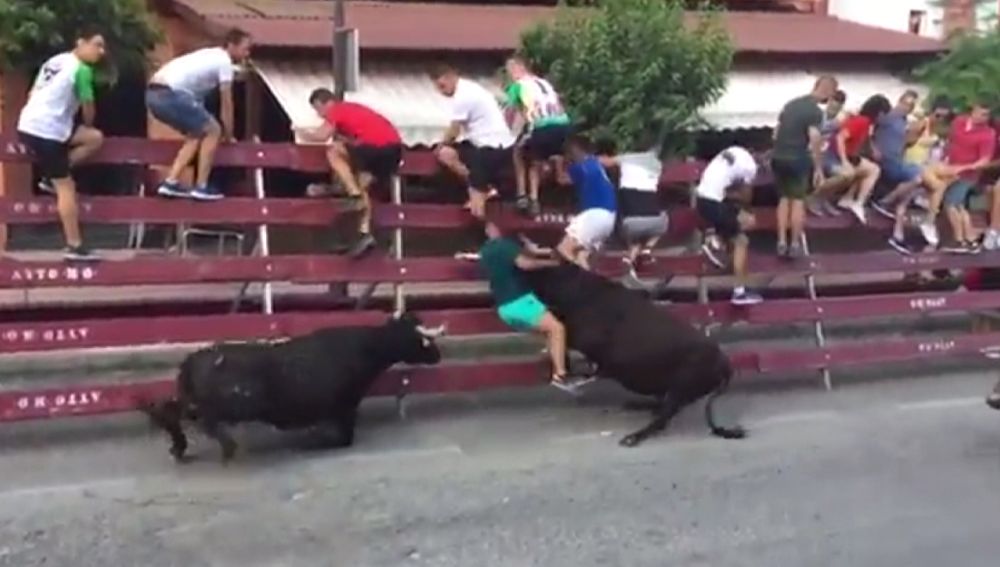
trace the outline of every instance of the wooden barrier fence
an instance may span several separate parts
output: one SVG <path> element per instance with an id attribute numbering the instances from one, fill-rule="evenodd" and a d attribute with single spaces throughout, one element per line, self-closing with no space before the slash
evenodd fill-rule
<path id="1" fill-rule="evenodd" d="M 1000 292 L 953 292 L 817 298 L 812 278 L 816 275 L 968 268 L 996 265 L 1000 255 L 952 256 L 934 253 L 903 256 L 887 251 L 818 255 L 792 262 L 768 256 L 753 256 L 750 266 L 754 274 L 803 276 L 807 280 L 810 298 L 774 301 L 743 309 L 727 303 L 676 304 L 663 307 L 699 325 L 813 323 L 816 330 L 817 347 L 731 351 L 735 366 L 744 374 L 812 370 L 972 354 L 984 348 L 1000 346 L 1000 334 L 989 334 L 826 345 L 822 323 L 863 318 L 1000 308 Z M 402 253 L 402 228 L 456 229 L 472 221 L 458 206 L 403 203 L 405 189 L 397 182 L 391 203 L 375 207 L 376 226 L 395 231 L 393 253 L 358 260 L 326 255 L 270 256 L 265 249 L 255 257 L 192 258 L 144 256 L 89 265 L 0 259 L 0 289 L 13 289 L 232 282 L 355 283 L 390 283 L 396 285 L 396 307 L 405 307 L 406 283 L 478 280 L 477 266 L 447 258 L 406 258 Z M 174 317 L 62 320 L 0 323 L 0 354 L 117 346 L 282 338 L 302 334 L 321 327 L 378 323 L 386 316 L 383 312 L 273 313 L 268 300 L 264 313 Z M 280 144 L 237 144 L 220 148 L 218 165 L 253 168 L 258 198 L 230 198 L 218 204 L 135 197 L 94 197 L 81 199 L 81 220 L 94 223 L 216 223 L 258 225 L 264 236 L 268 225 L 326 226 L 350 210 L 333 201 L 265 198 L 260 173 L 266 167 L 318 172 L 327 170 L 321 149 Z M 168 376 L 127 384 L 94 383 L 39 390 L 0 391 L 0 421 L 106 413 L 132 410 L 138 402 L 168 395 L 173 385 Z M 538 383 L 544 372 L 539 361 L 495 360 L 477 362 L 473 374 L 466 363 L 445 363 L 434 368 L 394 369 L 375 387 L 374 395 L 461 391 Z M 138 166 L 168 163 L 176 151 L 175 143 L 112 139 L 95 155 L 94 162 Z M 440 309 L 419 313 L 428 323 L 448 323 L 452 335 L 478 335 L 508 332 L 489 309 Z M 56 214 L 51 198 L 0 199 L 0 222 L 19 224 L 53 222 Z M 724 275 L 697 255 L 659 256 L 641 275 L 662 278 L 684 275 L 706 278 Z M 566 224 L 566 212 L 548 212 L 533 222 L 501 207 L 490 212 L 503 224 L 518 229 L 556 229 Z M 437 167 L 428 153 L 406 153 L 401 173 L 404 178 L 433 175 Z M 704 164 L 686 162 L 666 166 L 662 182 L 688 184 L 696 181 Z M 688 235 L 700 225 L 693 211 L 683 208 L 671 211 L 672 233 Z M 16 141 L 0 136 L 0 161 L 27 161 L 31 158 Z M 847 217 L 810 219 L 810 231 L 850 228 L 852 221 Z M 618 257 L 604 257 L 597 268 L 610 277 L 622 276 L 624 268 Z M 762 230 L 773 228 L 773 212 L 759 209 L 757 222 Z M 872 230 L 888 229 L 888 222 L 873 217 Z"/>

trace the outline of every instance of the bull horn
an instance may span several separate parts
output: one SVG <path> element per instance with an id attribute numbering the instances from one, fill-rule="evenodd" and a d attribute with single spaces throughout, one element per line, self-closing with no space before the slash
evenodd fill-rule
<path id="1" fill-rule="evenodd" d="M 442 325 L 432 328 L 427 328 L 422 325 L 418 325 L 416 328 L 419 333 L 429 338 L 436 338 L 441 336 L 445 334 L 446 330 L 446 325 L 442 324 Z"/>

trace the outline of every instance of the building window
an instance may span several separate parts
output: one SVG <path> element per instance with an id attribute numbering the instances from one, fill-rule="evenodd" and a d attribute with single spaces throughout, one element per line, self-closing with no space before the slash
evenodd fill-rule
<path id="1" fill-rule="evenodd" d="M 920 35 L 922 24 L 926 16 L 926 12 L 922 10 L 910 10 L 909 14 L 908 27 L 909 32 L 913 34 Z"/>

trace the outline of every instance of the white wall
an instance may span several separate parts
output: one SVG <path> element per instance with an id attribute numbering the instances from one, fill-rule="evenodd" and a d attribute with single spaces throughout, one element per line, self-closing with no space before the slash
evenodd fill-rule
<path id="1" fill-rule="evenodd" d="M 932 5 L 932 0 L 829 0 L 829 11 L 830 15 L 843 19 L 871 26 L 880 27 L 902 32 L 909 32 L 909 15 L 911 10 L 923 10 L 927 14 L 921 26 L 921 35 L 933 38 L 942 38 L 942 18 L 943 10 Z"/>
<path id="2" fill-rule="evenodd" d="M 829 14 L 842 19 L 868 25 L 903 32 L 909 32 L 909 15 L 911 10 L 921 10 L 926 13 L 921 26 L 921 36 L 943 40 L 943 9 L 933 5 L 941 3 L 931 0 L 829 0 Z M 1000 1 L 984 1 L 976 7 L 977 27 L 982 30 L 997 25 L 997 18 Z"/>

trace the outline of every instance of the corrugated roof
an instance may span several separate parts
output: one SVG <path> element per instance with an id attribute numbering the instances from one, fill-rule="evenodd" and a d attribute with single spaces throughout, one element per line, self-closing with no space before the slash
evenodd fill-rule
<path id="1" fill-rule="evenodd" d="M 347 100 L 365 104 L 387 117 L 399 130 L 405 144 L 409 146 L 432 145 L 440 141 L 450 121 L 446 99 L 438 93 L 420 65 L 402 63 L 362 61 L 359 91 L 346 93 Z M 321 122 L 308 101 L 309 94 L 317 87 L 333 88 L 333 77 L 330 63 L 326 58 L 305 57 L 294 60 L 258 59 L 254 64 L 258 72 L 293 124 L 300 126 L 313 126 Z M 489 87 L 499 98 L 502 92 L 499 80 L 494 69 L 487 67 L 461 69 L 463 76 Z"/>
<path id="2" fill-rule="evenodd" d="M 394 3 L 358 0 L 346 3 L 347 25 L 359 29 L 361 48 L 421 51 L 497 51 L 513 49 L 517 44 L 520 32 L 534 23 L 553 17 L 555 8 L 502 5 L 468 5 L 421 3 Z M 944 49 L 942 42 L 909 34 L 876 28 L 821 15 L 792 13 L 752 12 L 728 12 L 721 16 L 739 52 L 852 54 L 856 53 L 933 53 Z M 173 0 L 176 6 L 216 28 L 237 26 L 251 33 L 259 46 L 278 47 L 328 48 L 332 34 L 332 2 L 320 0 Z"/>

